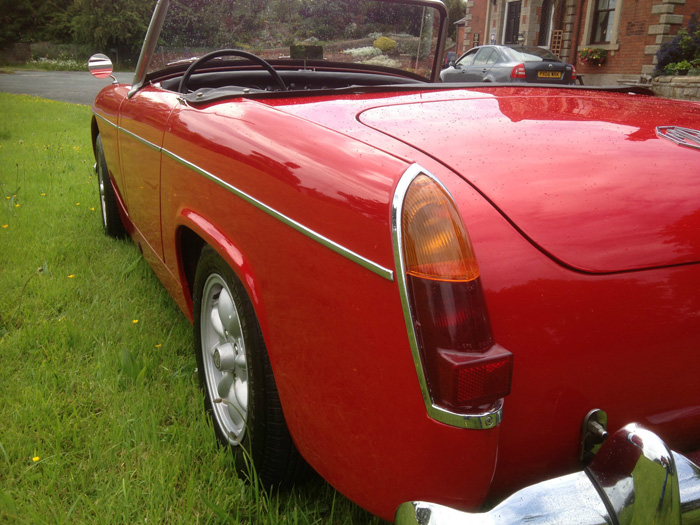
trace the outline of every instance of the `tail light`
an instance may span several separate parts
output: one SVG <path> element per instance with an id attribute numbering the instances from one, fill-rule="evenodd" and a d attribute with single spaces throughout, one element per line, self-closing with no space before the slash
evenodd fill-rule
<path id="1" fill-rule="evenodd" d="M 426 385 L 433 404 L 450 412 L 463 414 L 484 409 L 509 393 L 512 373 L 512 354 L 494 343 L 480 277 L 480 272 L 469 237 L 453 200 L 444 188 L 427 175 L 421 174 L 415 177 L 406 190 L 401 211 L 401 249 L 410 321 Z"/>
<path id="2" fill-rule="evenodd" d="M 525 65 L 526 64 L 522 63 L 513 67 L 511 71 L 510 78 L 513 79 L 526 79 L 526 74 Z"/>

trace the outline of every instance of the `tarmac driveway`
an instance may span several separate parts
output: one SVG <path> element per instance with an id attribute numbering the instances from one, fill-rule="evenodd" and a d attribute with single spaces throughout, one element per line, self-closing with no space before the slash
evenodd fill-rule
<path id="1" fill-rule="evenodd" d="M 88 72 L 32 71 L 21 70 L 13 73 L 0 73 L 0 92 L 31 95 L 43 98 L 78 104 L 91 105 L 98 92 L 112 81 L 111 79 L 96 79 Z M 123 83 L 132 83 L 133 73 L 115 73 L 116 78 Z"/>

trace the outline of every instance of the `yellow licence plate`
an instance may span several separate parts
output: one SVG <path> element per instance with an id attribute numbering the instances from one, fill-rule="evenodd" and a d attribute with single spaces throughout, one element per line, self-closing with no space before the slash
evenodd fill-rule
<path id="1" fill-rule="evenodd" d="M 557 79 L 562 77 L 562 73 L 560 72 L 546 71 L 538 71 L 538 77 L 541 78 L 557 78 Z"/>

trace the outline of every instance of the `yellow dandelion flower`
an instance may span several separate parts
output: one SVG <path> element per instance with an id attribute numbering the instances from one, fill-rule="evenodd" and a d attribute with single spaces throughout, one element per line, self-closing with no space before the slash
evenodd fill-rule
<path id="1" fill-rule="evenodd" d="M 32 459 L 33 462 L 38 462 L 40 459 L 40 457 L 38 456 L 34 456 Z"/>
<path id="2" fill-rule="evenodd" d="M 46 194 L 47 193 L 43 192 L 42 191 L 41 196 L 46 196 Z"/>
<path id="3" fill-rule="evenodd" d="M 155 347 L 157 348 L 161 348 L 162 346 L 162 344 L 156 344 Z"/>
<path id="4" fill-rule="evenodd" d="M 20 206 L 20 204 L 18 203 L 14 205 L 16 206 L 14 207 L 19 208 Z"/>
<path id="5" fill-rule="evenodd" d="M 69 277 L 67 278 L 71 279 L 75 277 L 75 276 L 76 275 L 72 274 L 67 276 Z"/>
<path id="6" fill-rule="evenodd" d="M 134 319 L 132 322 L 133 324 L 137 324 L 139 321 L 138 319 Z"/>
<path id="7" fill-rule="evenodd" d="M 90 211 L 95 211 L 95 209 L 96 208 L 92 207 L 91 206 Z"/>
<path id="8" fill-rule="evenodd" d="M 8 224 L 4 224 L 3 223 L 2 228 L 6 229 L 10 226 Z"/>
<path id="9" fill-rule="evenodd" d="M 79 206 L 80 205 L 79 201 L 77 204 L 76 202 L 76 206 Z"/>

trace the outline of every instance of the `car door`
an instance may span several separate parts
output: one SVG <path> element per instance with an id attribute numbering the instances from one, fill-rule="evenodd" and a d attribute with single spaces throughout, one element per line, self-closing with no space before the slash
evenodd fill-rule
<path id="1" fill-rule="evenodd" d="M 479 48 L 476 48 L 469 51 L 457 60 L 454 66 L 444 71 L 442 77 L 443 81 L 450 82 L 463 82 L 467 81 L 466 76 L 467 70 L 466 68 L 473 62 L 474 58 L 479 50 Z"/>
<path id="2" fill-rule="evenodd" d="M 470 82 L 481 82 L 485 81 L 491 67 L 495 64 L 498 59 L 498 53 L 493 47 L 482 47 L 477 53 L 472 64 L 465 69 L 466 80 Z"/>
<path id="3" fill-rule="evenodd" d="M 513 68 L 517 63 L 514 58 L 510 56 L 510 49 L 501 47 L 502 48 L 494 48 L 495 54 L 491 57 L 489 59 L 491 66 L 488 72 L 488 80 L 494 82 L 510 82 L 511 80 L 510 76 Z"/>
<path id="4" fill-rule="evenodd" d="M 142 246 L 145 258 L 150 259 L 154 256 L 163 259 L 163 244 L 160 219 L 161 205 L 160 187 L 161 183 L 161 151 L 166 123 L 173 108 L 177 103 L 178 94 L 149 86 L 140 90 L 134 95 L 123 102 L 120 109 L 119 126 L 119 147 L 121 162 L 121 171 L 123 176 L 129 217 L 147 246 Z"/>

